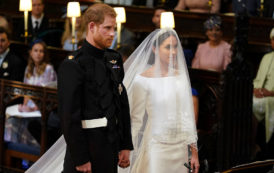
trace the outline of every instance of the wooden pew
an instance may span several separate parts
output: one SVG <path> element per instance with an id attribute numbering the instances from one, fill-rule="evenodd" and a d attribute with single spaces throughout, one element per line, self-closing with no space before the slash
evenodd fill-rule
<path id="1" fill-rule="evenodd" d="M 187 38 L 205 38 L 203 23 L 208 17 L 210 14 L 195 13 L 186 11 L 173 11 L 175 18 L 175 29 L 178 33 L 180 35 Z M 140 7 L 134 6 L 124 6 L 126 10 L 127 21 L 124 25 L 134 32 L 150 32 L 154 30 L 151 20 L 154 12 L 153 8 Z M 250 17 L 249 23 L 248 34 L 249 32 L 248 40 L 250 44 L 269 44 L 269 33 L 274 25 L 274 19 L 268 18 Z M 45 6 L 45 13 L 52 19 L 52 22 L 58 22 L 58 25 L 52 25 L 55 26 L 62 26 L 60 23 L 61 16 L 65 13 L 65 9 L 68 1 L 62 0 L 57 1 L 53 0 L 47 0 Z M 224 32 L 224 36 L 225 40 L 232 40 L 234 36 L 235 32 L 234 33 L 235 18 L 234 16 L 223 14 L 219 14 L 223 21 Z M 8 5 L 11 2 L 0 5 L 0 9 L 2 13 L 7 14 L 12 17 L 23 17 L 23 13 L 19 12 L 17 7 L 16 9 L 14 5 Z M 94 0 L 78 0 L 83 5 L 89 5 L 93 4 Z"/>
<path id="2" fill-rule="evenodd" d="M 4 132 L 5 120 L 6 116 L 5 113 L 6 107 L 12 104 L 20 98 L 27 96 L 34 100 L 38 107 L 42 115 L 41 120 L 42 129 L 41 134 L 41 138 L 40 145 L 41 143 L 40 152 L 40 156 L 46 151 L 47 145 L 46 147 L 47 141 L 47 122 L 49 114 L 51 111 L 57 108 L 57 90 L 53 88 L 42 87 L 27 85 L 23 83 L 15 81 L 0 79 L 0 138 L 0 165 L 7 167 L 12 167 L 12 158 L 16 158 L 29 160 L 35 162 L 39 157 L 39 155 L 32 154 L 18 151 L 18 150 L 9 149 L 5 144 L 4 139 Z"/>
<path id="3" fill-rule="evenodd" d="M 223 173 L 246 173 L 255 172 L 259 173 L 259 172 L 263 173 L 264 172 L 268 173 L 272 172 L 270 170 L 274 171 L 273 170 L 274 162 L 273 158 L 272 160 L 258 161 L 246 164 L 236 166 L 228 170 L 223 171 Z"/>
<path id="4" fill-rule="evenodd" d="M 238 64 L 233 63 L 224 73 L 219 73 L 211 71 L 194 69 L 189 69 L 189 73 L 192 85 L 192 87 L 198 90 L 199 96 L 199 112 L 198 125 L 197 125 L 199 141 L 198 142 L 200 163 L 201 165 L 201 170 L 209 169 L 209 172 L 223 171 L 237 165 L 250 162 L 253 142 L 250 137 L 251 136 L 252 97 L 252 81 L 250 75 L 246 77 L 243 70 L 239 70 L 239 73 L 235 73 L 234 69 L 239 68 Z M 204 163 L 206 159 L 207 164 Z"/>
<path id="5" fill-rule="evenodd" d="M 248 60 L 253 66 L 253 75 L 255 76 L 258 66 L 263 55 L 271 50 L 269 38 L 269 33 L 271 29 L 274 25 L 274 20 L 269 18 L 250 17 L 248 31 L 248 42 L 249 44 L 246 51 Z M 189 12 L 185 11 L 174 11 L 175 19 L 175 29 L 182 40 L 183 44 L 183 47 L 186 47 L 190 49 L 194 52 L 196 51 L 197 44 L 206 40 L 203 27 L 203 22 L 208 18 L 209 14 L 205 14 Z M 147 34 L 154 30 L 154 26 L 152 24 L 151 19 L 155 10 L 151 8 L 131 6 L 124 6 L 126 9 L 127 21 L 124 25 L 129 29 L 134 32 L 137 36 L 137 43 L 139 43 L 145 38 Z M 65 13 L 64 9 L 66 9 L 67 1 L 62 0 L 58 1 L 52 0 L 47 0 L 45 7 L 45 13 L 49 15 L 50 19 L 50 28 L 56 28 L 62 31 L 64 24 L 64 19 L 61 19 L 61 16 Z M 234 29 L 235 21 L 235 17 L 230 15 L 219 14 L 223 21 L 224 39 L 227 41 L 232 43 L 233 38 L 235 33 Z M 10 8 L 10 10 L 3 4 L 1 9 L 2 13 L 7 13 L 13 20 L 12 21 L 15 27 L 18 22 L 18 19 L 23 17 L 23 13 L 19 13 L 17 9 Z M 81 5 L 89 5 L 93 4 L 93 0 L 80 0 Z"/>

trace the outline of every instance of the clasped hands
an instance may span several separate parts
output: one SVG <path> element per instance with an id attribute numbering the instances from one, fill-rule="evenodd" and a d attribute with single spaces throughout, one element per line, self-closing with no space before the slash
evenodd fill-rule
<path id="1" fill-rule="evenodd" d="M 28 105 L 20 104 L 19 103 L 18 110 L 20 112 L 31 112 L 39 110 L 38 109 L 38 107 L 37 106 L 33 107 L 29 107 Z"/>
<path id="2" fill-rule="evenodd" d="M 271 96 L 274 94 L 272 92 L 264 88 L 254 88 L 253 93 L 255 97 L 259 98 L 268 97 L 266 96 Z"/>

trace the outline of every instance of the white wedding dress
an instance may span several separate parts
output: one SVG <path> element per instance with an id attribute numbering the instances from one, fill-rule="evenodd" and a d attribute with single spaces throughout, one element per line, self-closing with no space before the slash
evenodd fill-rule
<path id="1" fill-rule="evenodd" d="M 133 166 L 129 172 L 134 173 L 186 173 L 187 170 L 183 163 L 188 163 L 188 151 L 187 146 L 184 142 L 184 136 L 188 134 L 182 132 L 182 124 L 188 124 L 179 121 L 185 121 L 177 118 L 181 118 L 177 115 L 185 112 L 180 112 L 180 109 L 176 109 L 177 105 L 175 104 L 185 104 L 178 102 L 170 102 L 174 99 L 179 100 L 181 99 L 176 97 L 183 97 L 180 93 L 189 88 L 181 88 L 180 83 L 186 80 L 181 76 L 177 76 L 154 78 L 144 77 L 140 75 L 137 75 L 134 81 L 132 91 L 132 96 L 130 101 L 132 104 L 131 116 L 132 136 L 134 144 L 134 148 L 140 148 L 132 153 L 136 159 Z M 119 167 L 119 172 L 123 172 L 124 170 Z M 147 125 L 145 127 L 141 127 L 142 123 Z M 178 86 L 172 86 L 177 82 Z M 154 99 L 158 100 L 156 103 Z M 142 121 L 148 121 L 145 123 Z"/>

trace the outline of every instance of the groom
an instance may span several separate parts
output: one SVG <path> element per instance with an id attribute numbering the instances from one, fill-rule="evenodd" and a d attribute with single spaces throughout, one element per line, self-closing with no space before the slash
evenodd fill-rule
<path id="1" fill-rule="evenodd" d="M 66 154 L 64 162 L 64 173 L 74 173 L 78 172 L 93 173 L 117 173 L 117 164 L 124 168 L 129 166 L 129 153 L 133 148 L 131 136 L 129 108 L 126 90 L 122 82 L 124 74 L 121 56 L 116 52 L 107 48 L 110 46 L 114 37 L 116 22 L 116 14 L 112 7 L 105 4 L 95 4 L 88 8 L 85 14 L 84 19 L 87 25 L 87 35 L 82 47 L 62 63 L 59 69 L 58 78 L 59 110 L 59 114 L 61 117 L 63 132 L 67 145 Z"/>

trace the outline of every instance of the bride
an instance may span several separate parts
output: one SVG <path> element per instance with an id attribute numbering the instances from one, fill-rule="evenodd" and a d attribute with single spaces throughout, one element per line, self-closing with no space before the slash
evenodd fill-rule
<path id="1" fill-rule="evenodd" d="M 119 173 L 125 172 L 138 173 L 186 173 L 187 169 L 184 164 L 189 162 L 188 155 L 188 145 L 192 152 L 192 156 L 190 160 L 192 169 L 198 173 L 199 166 L 197 148 L 197 136 L 193 110 L 191 90 L 188 73 L 182 48 L 178 37 L 175 31 L 171 29 L 159 29 L 150 34 L 128 59 L 124 65 L 126 73 L 124 83 L 127 89 L 131 112 L 131 125 L 134 150 L 131 154 L 131 167 L 127 169 L 123 169 L 119 168 Z"/>
<path id="2" fill-rule="evenodd" d="M 124 169 L 118 167 L 118 173 L 187 173 L 188 171 L 185 165 L 190 163 L 189 167 L 196 173 L 198 173 L 199 167 L 198 155 L 196 141 L 197 143 L 197 136 L 193 110 L 191 90 L 189 78 L 182 47 L 181 47 L 179 39 L 176 33 L 173 29 L 158 29 L 151 33 L 133 53 L 125 63 L 124 66 L 126 74 L 124 80 L 124 84 L 127 89 L 130 106 L 132 136 L 135 150 L 131 152 L 131 167 Z M 39 159 L 26 173 L 39 172 L 61 172 L 65 150 L 65 142 L 61 137 L 52 148 Z M 189 159 L 189 153 L 188 147 L 191 151 L 191 158 Z"/>

